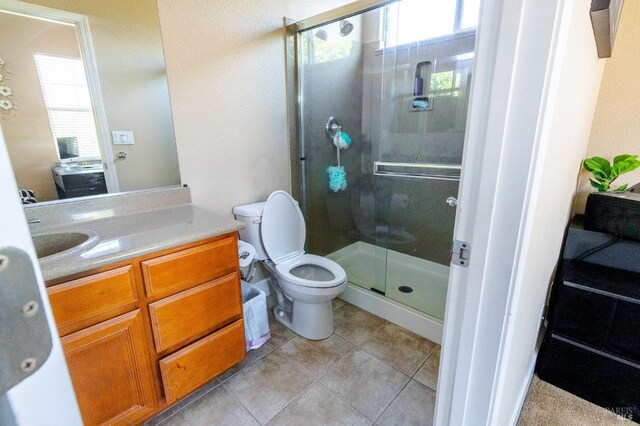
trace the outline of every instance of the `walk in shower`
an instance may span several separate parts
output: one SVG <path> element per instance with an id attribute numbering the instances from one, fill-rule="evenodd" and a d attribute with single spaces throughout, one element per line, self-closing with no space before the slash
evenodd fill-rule
<path id="1" fill-rule="evenodd" d="M 357 13 L 348 7 L 288 26 L 289 75 L 290 111 L 293 193 L 300 201 L 307 223 L 307 252 L 332 258 L 345 269 L 351 284 L 409 307 L 438 320 L 443 320 L 447 288 L 456 205 L 474 60 L 475 34 L 479 0 L 402 0 L 377 6 L 368 0 L 370 7 Z"/>

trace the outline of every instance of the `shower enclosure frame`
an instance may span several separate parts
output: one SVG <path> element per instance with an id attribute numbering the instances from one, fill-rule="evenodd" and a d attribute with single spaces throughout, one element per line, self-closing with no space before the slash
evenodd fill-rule
<path id="1" fill-rule="evenodd" d="M 298 34 L 396 3 L 400 0 L 360 0 L 306 19 L 297 21 L 284 18 L 285 30 L 285 56 L 289 146 L 290 152 L 290 180 L 301 184 L 291 186 L 291 193 L 295 199 L 299 200 L 302 213 L 307 217 L 306 158 L 304 139 L 305 128 L 304 119 L 305 98 L 302 88 L 302 68 L 298 62 L 302 51 Z M 442 342 L 443 326 L 443 319 L 419 309 L 388 297 L 383 300 L 378 297 L 368 300 L 361 300 L 372 297 L 369 289 L 363 289 L 350 285 L 342 296 L 348 301 L 357 305 L 366 305 L 377 314 L 429 339 L 438 343 Z M 424 179 L 435 179 L 443 181 L 460 181 L 461 164 L 438 164 L 424 163 L 406 164 L 399 162 L 389 163 L 381 161 L 374 161 L 373 175 L 386 175 Z M 460 29 L 461 14 L 464 0 L 455 0 L 456 6 L 454 28 L 457 36 L 472 34 L 474 30 Z M 381 169 L 387 166 L 399 167 L 410 166 L 418 170 L 434 169 L 433 173 L 422 172 L 417 174 L 405 172 L 393 172 Z M 457 172 L 457 175 L 446 175 L 451 172 Z M 455 206 L 448 201 L 449 206 Z"/>
<path id="2" fill-rule="evenodd" d="M 443 343 L 434 421 L 435 425 L 500 424 L 515 424 L 533 372 L 535 351 L 525 376 L 510 377 L 507 363 L 523 345 L 511 346 L 513 327 L 510 318 L 524 307 L 515 295 L 520 291 L 518 277 L 519 265 L 526 261 L 527 220 L 540 196 L 540 189 L 536 185 L 540 171 L 534 168 L 542 150 L 552 143 L 544 131 L 553 117 L 553 108 L 558 89 L 550 83 L 558 79 L 562 66 L 555 65 L 565 50 L 575 0 L 560 0 L 556 2 L 538 2 L 534 0 L 482 0 L 476 36 L 476 59 L 470 98 L 462 171 L 453 239 L 471 242 L 474 248 L 468 267 L 451 266 L 445 313 Z M 299 95 L 299 76 L 296 64 L 297 48 L 296 40 L 298 31 L 342 19 L 395 1 L 362 0 L 299 22 L 286 21 L 286 70 L 292 181 L 299 177 L 298 162 L 304 153 L 300 151 L 299 109 L 303 101 Z M 517 382 L 517 389 L 506 387 L 509 380 Z M 293 187 L 291 192 L 300 199 L 300 188 Z"/>

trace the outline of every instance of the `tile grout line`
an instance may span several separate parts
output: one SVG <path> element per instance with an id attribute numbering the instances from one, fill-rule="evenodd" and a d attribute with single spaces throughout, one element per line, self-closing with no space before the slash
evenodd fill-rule
<path id="1" fill-rule="evenodd" d="M 213 387 L 208 391 L 198 398 L 180 409 L 165 419 L 160 422 L 157 426 L 159 426 L 163 423 L 176 415 L 193 404 L 218 387 L 222 387 L 225 392 L 229 393 L 233 400 L 239 403 L 242 409 L 246 411 L 259 425 L 260 423 L 253 415 L 241 402 L 236 396 L 234 392 L 223 385 L 231 379 L 235 377 L 239 374 L 243 372 L 276 350 L 272 345 L 268 345 L 273 349 L 271 351 L 258 358 L 251 363 L 247 365 Z"/>
<path id="2" fill-rule="evenodd" d="M 331 372 L 331 371 L 335 366 L 354 352 L 359 349 L 357 345 L 354 345 L 354 347 L 334 364 L 318 379 L 318 383 L 328 390 L 334 395 L 351 407 L 358 413 L 364 417 L 368 421 L 370 421 L 369 417 L 363 413 L 356 407 L 354 405 L 339 394 L 334 391 L 327 386 L 322 383 L 321 379 Z M 353 344 L 346 339 L 345 340 L 352 344 Z M 371 421 L 372 425 L 375 421 Z M 384 363 L 384 361 L 380 360 L 381 361 Z"/>
<path id="3" fill-rule="evenodd" d="M 262 425 L 262 423 L 258 421 L 258 420 L 251 412 L 242 402 L 232 389 L 230 389 L 223 385 L 228 381 L 226 379 L 226 381 L 220 384 L 226 392 L 230 395 L 233 400 L 239 404 L 241 408 L 249 414 L 249 415 L 257 424 Z M 235 377 L 235 374 L 234 376 L 231 377 Z"/>
<path id="4" fill-rule="evenodd" d="M 298 395 L 291 401 L 285 405 L 282 409 L 268 420 L 264 425 L 266 425 L 270 422 L 276 417 L 282 413 L 292 404 L 296 401 L 310 388 L 315 384 L 319 382 L 314 378 L 314 381 Z"/>
<path id="5" fill-rule="evenodd" d="M 438 348 L 439 345 L 437 343 L 435 347 L 431 350 L 427 356 L 427 358 L 423 361 L 422 362 L 415 372 L 411 375 L 412 380 L 418 372 L 434 354 Z"/>
<path id="6" fill-rule="evenodd" d="M 398 392 L 384 408 L 381 412 L 376 418 L 373 422 L 375 424 L 384 414 L 388 408 L 392 405 L 394 401 L 396 401 L 402 392 L 408 385 L 413 379 L 410 376 L 409 379 L 402 387 Z"/>
<path id="7" fill-rule="evenodd" d="M 370 420 L 365 414 L 360 411 L 348 401 L 325 385 L 319 381 L 318 380 L 318 384 L 342 401 L 344 402 L 349 406 L 356 412 L 362 416 L 362 417 L 368 421 Z"/>
<path id="8" fill-rule="evenodd" d="M 251 412 L 248 407 L 243 404 L 233 390 L 225 388 L 242 407 L 242 408 L 246 410 L 257 423 L 261 425 L 265 425 L 287 408 L 291 404 L 303 394 L 317 381 L 314 376 L 299 368 L 285 356 L 278 351 L 275 347 L 274 350 L 265 355 L 233 376 L 234 377 L 238 374 L 245 371 L 248 368 L 253 365 L 258 361 L 263 359 L 268 355 L 275 352 L 280 356 L 286 361 L 292 364 L 294 368 L 296 368 L 305 374 L 313 379 L 312 383 L 308 386 L 298 395 L 264 423 L 261 423 Z M 226 383 L 231 377 L 223 382 Z"/>
<path id="9" fill-rule="evenodd" d="M 189 407 L 193 405 L 193 404 L 201 399 L 215 389 L 219 387 L 223 383 L 219 383 L 211 388 L 195 399 L 184 406 L 180 408 L 171 414 L 167 417 L 161 420 L 154 426 L 160 426 L 165 423 L 169 420 Z M 168 407 L 166 411 L 170 410 L 173 407 Z M 161 414 L 163 413 L 158 413 Z"/>

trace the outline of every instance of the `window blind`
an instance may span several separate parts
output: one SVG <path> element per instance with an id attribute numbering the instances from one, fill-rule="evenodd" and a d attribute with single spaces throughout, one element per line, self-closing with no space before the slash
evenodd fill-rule
<path id="1" fill-rule="evenodd" d="M 34 57 L 48 115 L 54 138 L 73 137 L 77 138 L 79 157 L 93 157 L 100 158 L 99 144 L 87 81 L 83 63 L 81 59 L 64 57 L 46 54 L 35 54 Z"/>

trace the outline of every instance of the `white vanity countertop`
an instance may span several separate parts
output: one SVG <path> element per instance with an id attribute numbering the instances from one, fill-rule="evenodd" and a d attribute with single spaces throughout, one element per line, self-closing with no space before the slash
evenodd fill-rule
<path id="1" fill-rule="evenodd" d="M 92 231 L 98 234 L 100 238 L 97 245 L 85 252 L 50 262 L 41 262 L 41 268 L 45 282 L 69 276 L 125 260 L 201 240 L 237 231 L 244 227 L 243 223 L 216 214 L 188 203 L 127 214 L 98 218 L 77 223 L 61 224 L 50 227 L 41 227 L 35 234 Z"/>

